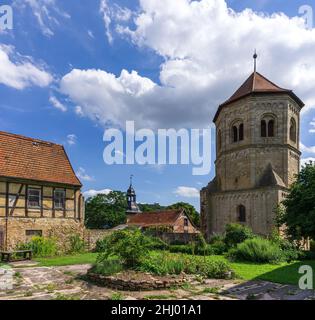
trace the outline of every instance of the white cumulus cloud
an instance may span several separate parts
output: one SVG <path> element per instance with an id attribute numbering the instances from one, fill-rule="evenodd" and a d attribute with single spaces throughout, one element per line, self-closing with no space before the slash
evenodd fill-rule
<path id="1" fill-rule="evenodd" d="M 189 198 L 199 198 L 200 194 L 198 189 L 193 187 L 180 186 L 173 192 L 178 196 Z"/>
<path id="2" fill-rule="evenodd" d="M 315 154 L 315 146 L 306 146 L 302 143 L 300 143 L 300 148 L 302 152 L 306 153 Z"/>
<path id="3" fill-rule="evenodd" d="M 67 143 L 71 146 L 76 144 L 77 142 L 77 136 L 74 134 L 68 134 L 67 137 Z"/>
<path id="4" fill-rule="evenodd" d="M 34 86 L 45 87 L 49 85 L 53 80 L 52 76 L 40 66 L 36 66 L 30 57 L 22 56 L 16 52 L 14 46 L 0 45 L 0 83 L 13 88 L 21 90 L 27 87 Z"/>
<path id="5" fill-rule="evenodd" d="M 44 36 L 50 37 L 54 35 L 54 28 L 60 25 L 59 18 L 67 19 L 71 18 L 69 14 L 60 9 L 58 5 L 55 0 L 14 0 L 13 5 L 16 8 L 20 10 L 25 10 L 26 8 L 30 8 Z"/>
<path id="6" fill-rule="evenodd" d="M 315 158 L 313 157 L 308 157 L 306 158 L 302 158 L 300 163 L 302 168 L 302 166 L 305 166 L 305 164 L 309 164 L 311 162 L 315 163 Z"/>
<path id="7" fill-rule="evenodd" d="M 105 194 L 105 195 L 109 194 L 112 190 L 111 189 L 107 189 L 97 190 L 91 189 L 89 190 L 84 192 L 83 194 L 85 198 L 93 197 L 99 194 Z"/>
<path id="8" fill-rule="evenodd" d="M 78 171 L 76 173 L 77 177 L 81 180 L 86 181 L 93 181 L 95 180 L 94 177 L 91 176 L 87 174 L 86 170 L 82 167 L 80 167 Z"/>
<path id="9" fill-rule="evenodd" d="M 160 127 L 202 127 L 210 123 L 219 103 L 225 101 L 253 70 L 252 55 L 255 47 L 259 53 L 258 70 L 279 85 L 294 90 L 307 104 L 304 112 L 315 107 L 315 93 L 313 86 L 315 79 L 314 53 L 315 49 L 315 29 L 309 30 L 305 27 L 304 20 L 299 16 L 291 18 L 282 13 L 277 13 L 270 15 L 254 12 L 248 9 L 241 12 L 236 12 L 229 8 L 224 0 L 203 0 L 199 1 L 181 0 L 143 0 L 139 1 L 139 10 L 132 12 L 118 10 L 103 0 L 100 5 L 106 27 L 107 36 L 111 42 L 114 35 L 129 38 L 135 46 L 151 50 L 164 59 L 160 67 L 160 82 L 156 83 L 134 71 L 130 72 L 123 70 L 120 75 L 114 75 L 103 70 L 73 70 L 64 76 L 61 82 L 61 90 L 81 107 L 85 115 L 103 123 L 112 122 L 122 125 L 125 120 L 135 120 L 142 125 Z"/>
<path id="10" fill-rule="evenodd" d="M 67 111 L 67 107 L 63 104 L 54 96 L 50 96 L 49 100 L 53 107 L 56 107 L 54 108 L 58 109 L 63 112 Z"/>

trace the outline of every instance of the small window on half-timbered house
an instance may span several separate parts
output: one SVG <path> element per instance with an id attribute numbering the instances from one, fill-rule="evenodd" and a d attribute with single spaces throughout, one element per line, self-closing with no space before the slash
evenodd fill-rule
<path id="1" fill-rule="evenodd" d="M 54 205 L 55 209 L 64 209 L 65 207 L 65 190 L 55 190 L 54 195 Z"/>
<path id="2" fill-rule="evenodd" d="M 189 225 L 188 220 L 188 218 L 184 218 L 184 226 L 188 226 Z"/>
<path id="3" fill-rule="evenodd" d="M 28 207 L 35 208 L 37 208 L 41 206 L 41 190 L 36 188 L 29 188 L 28 191 Z"/>

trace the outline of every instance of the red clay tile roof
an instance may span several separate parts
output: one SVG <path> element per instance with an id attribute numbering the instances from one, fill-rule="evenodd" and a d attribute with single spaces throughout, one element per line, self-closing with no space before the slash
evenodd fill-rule
<path id="1" fill-rule="evenodd" d="M 174 225 L 178 217 L 183 211 L 182 209 L 179 209 L 175 210 L 158 211 L 152 212 L 144 212 L 133 215 L 129 215 L 128 218 L 128 225 L 148 226 L 155 225 L 155 226 L 162 225 Z"/>
<path id="2" fill-rule="evenodd" d="M 267 93 L 285 93 L 289 95 L 302 107 L 304 106 L 304 103 L 294 94 L 292 90 L 285 89 L 280 87 L 269 80 L 259 73 L 254 71 L 249 77 L 233 95 L 226 101 L 220 105 L 214 118 L 214 123 L 223 107 L 242 98 L 247 96 L 251 94 L 260 93 L 266 94 Z"/>
<path id="3" fill-rule="evenodd" d="M 17 178 L 38 181 L 57 183 L 66 185 L 81 186 L 81 183 L 75 174 L 63 146 L 56 144 L 5 132 L 0 131 L 0 176 L 5 177 Z"/>

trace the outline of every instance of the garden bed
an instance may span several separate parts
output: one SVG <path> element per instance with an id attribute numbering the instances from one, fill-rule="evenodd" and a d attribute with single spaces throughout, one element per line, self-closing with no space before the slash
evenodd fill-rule
<path id="1" fill-rule="evenodd" d="M 144 273 L 133 271 L 128 270 L 111 276 L 106 276 L 90 272 L 87 273 L 87 278 L 92 282 L 97 284 L 101 286 L 109 287 L 117 290 L 130 291 L 161 290 L 169 288 L 177 287 L 182 285 L 188 281 L 186 275 L 162 276 L 152 275 L 148 273 Z"/>

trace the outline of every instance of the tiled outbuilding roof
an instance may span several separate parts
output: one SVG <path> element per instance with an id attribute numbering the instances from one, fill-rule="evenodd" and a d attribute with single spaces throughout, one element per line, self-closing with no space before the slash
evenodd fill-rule
<path id="1" fill-rule="evenodd" d="M 176 210 L 157 211 L 153 212 L 144 212 L 133 215 L 129 215 L 128 218 L 128 225 L 145 226 L 151 226 L 174 225 L 176 221 L 180 215 L 183 211 L 182 209 L 178 209 Z"/>
<path id="2" fill-rule="evenodd" d="M 30 138 L 19 135 L 4 132 L 0 131 L 0 177 L 6 177 L 24 179 L 28 180 L 46 182 L 77 186 L 81 186 L 81 183 L 74 173 L 73 169 L 63 146 L 58 144 Z"/>

